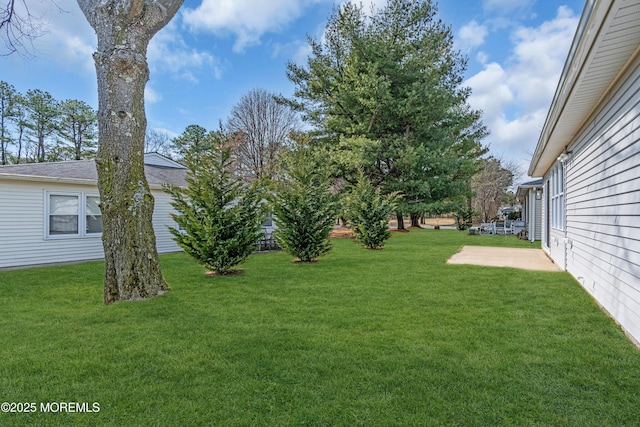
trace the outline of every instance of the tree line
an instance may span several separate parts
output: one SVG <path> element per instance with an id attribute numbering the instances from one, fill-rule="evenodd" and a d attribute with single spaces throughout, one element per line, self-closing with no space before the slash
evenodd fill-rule
<path id="1" fill-rule="evenodd" d="M 91 158 L 95 155 L 97 144 L 97 116 L 95 110 L 83 101 L 72 99 L 60 101 L 55 99 L 49 92 L 38 89 L 29 90 L 24 94 L 18 92 L 11 84 L 0 80 L 0 164 L 44 162 Z"/>
<path id="2" fill-rule="evenodd" d="M 404 215 L 411 217 L 411 225 L 417 225 L 421 215 L 457 212 L 465 223 L 472 214 L 472 178 L 482 167 L 483 157 L 489 150 L 483 143 L 489 132 L 481 121 L 481 112 L 472 109 L 467 102 L 471 90 L 462 84 L 467 59 L 454 49 L 452 30 L 437 18 L 437 4 L 431 0 L 389 0 L 384 7 L 365 12 L 363 6 L 348 2 L 336 7 L 329 18 L 322 39 L 308 38 L 311 51 L 305 64 L 288 63 L 287 75 L 296 88 L 292 98 L 279 97 L 277 104 L 291 107 L 307 124 L 303 156 L 323 160 L 311 169 L 328 173 L 334 191 L 367 190 L 367 201 L 389 196 L 387 207 L 393 205 L 402 230 Z M 167 24 L 181 7 L 183 0 L 166 0 L 161 4 L 151 0 L 101 2 L 97 0 L 78 0 L 81 9 L 98 36 L 97 50 L 94 54 L 100 103 L 98 126 L 100 137 L 96 158 L 103 222 L 103 242 L 105 253 L 105 302 L 153 297 L 168 290 L 160 270 L 152 229 L 153 200 L 144 176 L 143 155 L 145 148 L 146 120 L 143 101 L 144 87 L 149 78 L 146 49 L 153 35 Z M 283 185 L 282 190 L 305 187 L 293 179 L 299 171 L 277 168 L 279 157 L 268 144 L 270 137 L 260 138 L 245 129 L 230 129 L 222 139 L 234 141 L 239 173 L 246 182 L 259 182 L 265 174 Z M 56 132 L 47 124 L 40 129 L 33 119 L 29 130 L 32 140 L 28 157 L 41 161 L 48 158 L 47 139 Z M 196 140 L 211 133 L 193 124 L 181 135 Z M 15 14 L 0 22 L 0 28 L 16 25 Z M 3 150 L 15 141 L 3 135 Z M 291 205 L 292 214 L 304 211 L 300 205 Z M 13 2 L 8 2 L 7 10 L 13 11 Z M 251 141 L 261 141 L 256 146 L 247 145 Z M 311 179 L 302 172 L 300 179 Z"/>

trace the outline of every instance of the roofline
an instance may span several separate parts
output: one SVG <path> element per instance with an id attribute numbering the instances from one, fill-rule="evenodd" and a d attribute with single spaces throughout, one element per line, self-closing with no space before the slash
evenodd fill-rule
<path id="1" fill-rule="evenodd" d="M 90 179 L 71 178 L 67 178 L 44 176 L 32 175 L 16 174 L 12 174 L 0 173 L 0 179 L 15 180 L 23 181 L 46 182 L 70 183 L 73 184 L 97 185 L 97 181 Z"/>
<path id="2" fill-rule="evenodd" d="M 97 180 L 88 179 L 70 178 L 50 177 L 33 175 L 11 174 L 0 173 L 0 180 L 30 181 L 33 182 L 48 182 L 65 184 L 88 185 L 97 186 Z M 162 184 L 148 183 L 150 189 L 160 190 L 164 189 Z"/>
<path id="3" fill-rule="evenodd" d="M 574 67 L 574 63 L 577 51 L 595 7 L 599 0 L 586 0 L 585 6 L 579 22 L 557 86 L 549 109 L 535 150 L 529 167 L 528 174 L 532 176 L 536 175 L 535 171 L 540 160 L 541 155 L 549 145 L 552 127 L 555 127 L 558 117 L 556 114 L 558 110 L 562 111 L 569 97 L 564 98 L 561 106 L 559 106 L 559 101 L 568 77 L 569 73 Z M 548 133 L 549 137 L 545 138 Z"/>

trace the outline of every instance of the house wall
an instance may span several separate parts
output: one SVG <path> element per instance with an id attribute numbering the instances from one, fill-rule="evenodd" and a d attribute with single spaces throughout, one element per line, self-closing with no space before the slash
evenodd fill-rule
<path id="1" fill-rule="evenodd" d="M 530 241 L 536 240 L 540 241 L 542 237 L 542 200 L 536 200 L 536 191 L 532 188 L 527 191 L 525 207 L 525 218 L 527 225 L 527 230 Z"/>
<path id="2" fill-rule="evenodd" d="M 166 253 L 180 251 L 182 250 L 173 239 L 173 235 L 168 231 L 168 226 L 177 227 L 177 225 L 170 216 L 174 211 L 170 204 L 171 200 L 170 196 L 162 191 L 158 190 L 152 190 L 155 200 L 155 204 L 153 218 L 153 227 L 155 231 L 156 239 L 156 244 L 159 253 Z"/>
<path id="3" fill-rule="evenodd" d="M 565 240 L 565 233 L 564 229 L 559 229 L 551 227 L 551 202 L 550 177 L 548 173 L 543 179 L 544 185 L 542 206 L 541 209 L 543 219 L 542 230 L 542 248 L 559 267 L 564 270 L 566 269 L 565 258 L 566 253 Z"/>
<path id="4" fill-rule="evenodd" d="M 565 166 L 566 185 L 566 268 L 582 285 L 636 340 L 640 342 L 640 59 L 636 57 L 635 62 L 617 87 L 612 88 L 602 108 L 594 114 L 569 149 L 572 153 Z M 551 256 L 555 259 L 559 256 L 563 245 L 558 243 L 557 248 L 551 248 Z M 559 240 L 565 236 L 552 234 Z"/>
<path id="5" fill-rule="evenodd" d="M 50 239 L 45 238 L 45 191 L 83 192 L 97 195 L 98 191 L 95 186 L 18 180 L 1 180 L 0 185 L 0 268 L 17 267 L 98 259 L 102 259 L 104 255 L 100 236 Z M 171 208 L 168 204 L 168 196 L 160 191 L 152 191 L 157 202 L 153 219 L 159 253 L 172 252 L 182 250 L 173 242 L 165 224 L 174 225 L 169 215 Z"/>

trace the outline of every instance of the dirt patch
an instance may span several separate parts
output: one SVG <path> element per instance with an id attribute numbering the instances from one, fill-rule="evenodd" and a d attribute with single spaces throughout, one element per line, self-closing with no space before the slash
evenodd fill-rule
<path id="1" fill-rule="evenodd" d="M 340 227 L 342 228 L 338 228 L 331 230 L 329 235 L 330 237 L 341 238 L 351 238 L 353 235 L 353 230 L 352 230 L 348 228 Z"/>

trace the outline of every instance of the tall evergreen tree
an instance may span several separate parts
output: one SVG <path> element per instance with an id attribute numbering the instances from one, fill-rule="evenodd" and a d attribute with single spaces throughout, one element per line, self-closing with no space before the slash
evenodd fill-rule
<path id="1" fill-rule="evenodd" d="M 179 159 L 183 159 L 190 155 L 193 155 L 198 152 L 204 152 L 208 151 L 212 148 L 211 143 L 211 138 L 208 137 L 208 132 L 204 127 L 197 125 L 188 125 L 180 136 L 173 139 L 171 143 L 171 148 L 176 154 Z"/>
<path id="2" fill-rule="evenodd" d="M 75 100 L 67 100 L 60 103 L 60 112 L 61 116 L 59 132 L 65 141 L 69 143 L 68 149 L 71 153 L 73 158 L 76 160 L 94 156 L 97 143 L 97 116 L 95 110 L 83 101 Z"/>
<path id="3" fill-rule="evenodd" d="M 5 165 L 8 163 L 8 146 L 11 141 L 11 137 L 8 126 L 9 121 L 15 114 L 15 105 L 18 94 L 13 86 L 4 81 L 0 81 L 0 164 Z"/>
<path id="4" fill-rule="evenodd" d="M 29 132 L 35 139 L 36 144 L 35 161 L 42 162 L 47 161 L 47 157 L 48 139 L 58 131 L 60 114 L 59 109 L 59 103 L 54 99 L 50 93 L 38 89 L 33 90 L 28 90 L 26 94 L 27 125 Z"/>
<path id="5" fill-rule="evenodd" d="M 387 193 L 398 191 L 404 195 L 404 202 L 399 205 L 398 214 L 428 210 L 444 200 L 460 198 L 468 189 L 468 180 L 475 170 L 475 162 L 486 151 L 479 141 L 488 134 L 480 119 L 480 113 L 471 109 L 466 103 L 470 90 L 460 86 L 467 62 L 453 48 L 452 30 L 436 19 L 436 5 L 429 0 L 389 0 L 386 6 L 367 16 L 362 7 L 348 1 L 331 15 L 322 41 L 310 39 L 311 51 L 306 66 L 288 64 L 288 77 L 297 86 L 290 105 L 304 113 L 304 117 L 314 125 L 325 142 L 332 147 L 343 177 L 352 182 L 356 182 L 357 166 L 361 166 L 374 186 L 379 186 Z"/>

